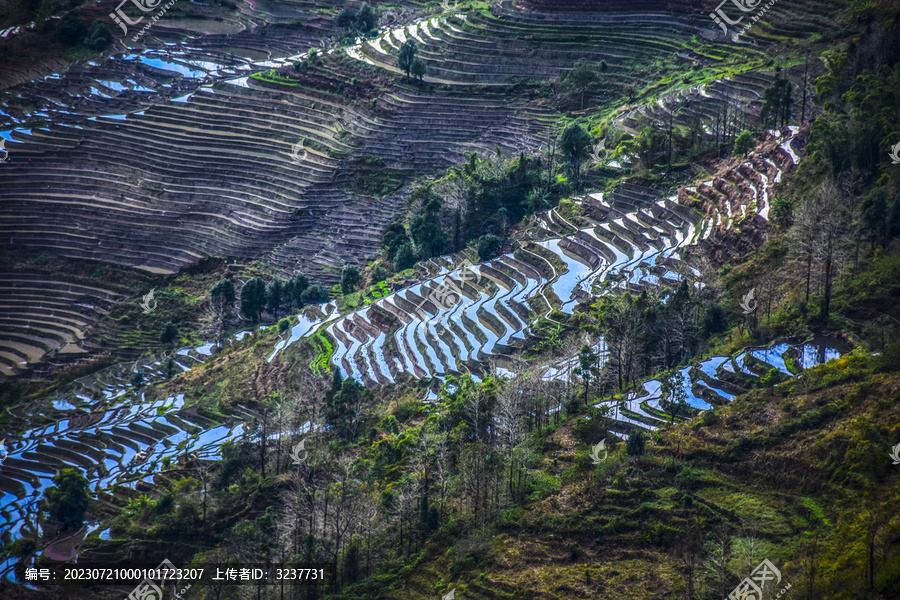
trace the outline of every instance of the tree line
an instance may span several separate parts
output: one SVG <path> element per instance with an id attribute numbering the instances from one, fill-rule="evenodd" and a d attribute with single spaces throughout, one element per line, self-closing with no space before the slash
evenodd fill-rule
<path id="1" fill-rule="evenodd" d="M 235 303 L 239 299 L 240 313 L 248 320 L 255 322 L 260 320 L 264 312 L 268 312 L 276 321 L 281 310 L 289 311 L 302 309 L 306 305 L 327 302 L 330 298 L 330 292 L 320 283 L 310 283 L 309 278 L 303 273 L 299 273 L 288 279 L 275 277 L 267 283 L 262 277 L 249 278 L 241 287 L 239 297 L 233 279 L 223 278 L 210 289 L 209 300 L 209 314 L 219 340 L 235 311 Z"/>
<path id="2" fill-rule="evenodd" d="M 444 177 L 415 188 L 409 196 L 410 210 L 405 222 L 397 221 L 388 226 L 382 236 L 383 261 L 399 272 L 410 267 L 420 260 L 458 251 L 475 241 L 482 259 L 486 259 L 499 248 L 509 229 L 526 215 L 538 210 L 551 208 L 565 192 L 564 186 L 547 179 L 542 159 L 530 157 L 522 153 L 517 156 L 506 154 L 498 147 L 493 157 L 480 158 L 473 151 L 462 165 L 450 168 Z"/>
<path id="3" fill-rule="evenodd" d="M 832 300 L 839 284 L 868 267 L 867 255 L 878 257 L 879 252 L 888 249 L 900 233 L 900 181 L 890 153 L 900 137 L 900 63 L 870 67 L 877 62 L 871 44 L 864 44 L 850 54 L 832 54 L 826 57 L 828 71 L 816 81 L 816 91 L 825 102 L 825 113 L 813 121 L 809 128 L 808 159 L 802 162 L 792 183 L 773 203 L 774 220 L 791 242 L 792 257 L 801 267 L 803 275 L 803 300 L 797 304 L 804 315 L 811 309 L 815 317 L 827 323 L 833 312 Z M 868 32 L 868 36 L 878 38 L 879 32 Z"/>

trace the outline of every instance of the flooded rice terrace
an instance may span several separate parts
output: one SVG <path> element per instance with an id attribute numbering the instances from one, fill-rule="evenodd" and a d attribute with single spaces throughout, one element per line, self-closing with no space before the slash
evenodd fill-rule
<path id="1" fill-rule="evenodd" d="M 218 82 L 245 87 L 248 74 L 264 69 L 289 64 L 301 59 L 301 55 L 262 60 L 239 55 L 240 49 L 234 49 L 235 53 L 173 48 L 168 50 L 147 49 L 139 53 L 123 53 L 75 67 L 62 74 L 53 74 L 12 89 L 0 97 L 0 136 L 12 144 L 28 141 L 36 129 L 50 132 L 50 127 L 83 129 L 99 119 L 125 120 L 129 115 L 140 116 L 153 105 L 169 102 L 186 102 L 195 92 L 216 93 L 212 86 Z M 243 52 L 247 55 L 259 55 L 253 52 Z"/>
<path id="2" fill-rule="evenodd" d="M 45 410 L 27 415 L 21 414 L 32 407 L 13 410 L 14 416 L 50 421 L 47 425 L 31 428 L 15 438 L 5 439 L 6 457 L 0 468 L 0 539 L 5 543 L 23 537 L 40 538 L 43 533 L 36 509 L 53 476 L 63 468 L 78 468 L 89 480 L 89 489 L 95 498 L 108 503 L 120 488 L 136 489 L 142 482 L 151 485 L 165 464 L 177 464 L 181 456 L 194 455 L 202 460 L 220 458 L 222 443 L 243 438 L 247 433 L 246 424 L 235 421 L 220 425 L 189 410 L 184 410 L 184 395 L 180 393 L 151 401 L 146 398 L 146 384 L 164 381 L 170 376 L 161 360 L 141 364 L 142 385 L 135 387 L 133 367 L 119 365 L 77 380 Z M 212 343 L 196 348 L 183 348 L 173 354 L 177 373 L 187 371 L 211 356 Z M 11 558 L 3 568 L 3 577 L 14 580 Z M 236 414 L 249 420 L 253 414 L 238 405 Z M 232 338 L 237 342 L 251 332 L 243 330 Z M 80 533 L 82 537 L 97 529 L 95 525 Z"/>
<path id="3" fill-rule="evenodd" d="M 609 215 L 607 221 L 576 229 L 552 210 L 538 215 L 538 226 L 516 251 L 477 265 L 454 263 L 446 256 L 428 261 L 422 282 L 384 295 L 359 310 L 341 316 L 333 304 L 307 308 L 266 357 L 272 363 L 292 344 L 325 336 L 334 342 L 328 363 L 371 387 L 409 378 L 434 378 L 429 398 L 443 377 L 465 373 L 484 374 L 491 359 L 507 357 L 529 337 L 540 318 L 551 318 L 554 308 L 571 315 L 577 302 L 599 295 L 677 287 L 682 279 L 702 287 L 690 249 L 708 236 L 718 215 L 701 217 L 676 204 L 676 197 L 660 198 L 647 189 L 624 189 L 608 195 L 593 193 L 576 200 L 585 209 L 601 210 Z M 223 442 L 256 436 L 248 431 L 253 412 L 240 406 L 229 424 L 217 424 L 185 408 L 182 393 L 150 401 L 141 387 L 132 385 L 133 368 L 121 365 L 76 381 L 42 416 L 50 422 L 6 441 L 8 455 L 0 470 L 0 539 L 41 536 L 37 505 L 58 469 L 75 466 L 89 478 L 91 491 L 100 500 L 152 482 L 164 464 L 189 453 L 205 459 L 220 456 Z M 680 371 L 688 404 L 700 411 L 728 402 L 774 370 L 786 377 L 840 355 L 844 349 L 829 340 L 821 339 L 747 349 L 733 356 L 715 356 Z M 622 425 L 612 431 L 623 438 L 636 427 L 651 431 L 666 422 L 665 407 L 660 404 L 660 381 L 650 380 L 638 392 L 611 406 L 611 416 Z M 182 349 L 174 355 L 179 373 L 211 357 L 213 345 Z M 545 379 L 571 380 L 575 357 L 542 367 Z M 166 379 L 161 360 L 139 366 L 146 384 Z M 768 205 L 754 204 L 748 208 L 761 213 Z M 237 343 L 250 332 L 242 331 L 232 338 Z M 4 576 L 14 577 L 8 565 Z M 601 339 L 596 349 L 605 350 Z"/>
<path id="4" fill-rule="evenodd" d="M 535 324 L 557 312 L 570 316 L 579 302 L 599 295 L 677 287 L 684 279 L 697 288 L 702 285 L 691 248 L 706 239 L 716 226 L 730 228 L 736 220 L 753 214 L 767 220 L 772 185 L 781 180 L 782 166 L 768 159 L 745 163 L 752 196 L 739 215 L 729 212 L 703 216 L 678 204 L 678 196 L 666 196 L 654 190 L 624 187 L 611 194 L 587 194 L 575 203 L 609 216 L 603 221 L 575 228 L 552 209 L 536 216 L 537 225 L 516 251 L 473 266 L 443 257 L 429 261 L 421 283 L 388 293 L 352 313 L 340 315 L 332 303 L 307 309 L 273 347 L 266 360 L 275 361 L 293 344 L 316 338 L 328 342 L 327 363 L 372 388 L 411 378 L 434 378 L 430 398 L 443 377 L 461 374 L 485 375 L 489 361 L 510 356 L 535 332 Z M 192 454 L 204 460 L 220 457 L 224 442 L 252 438 L 253 411 L 239 405 L 228 423 L 216 423 L 186 408 L 184 394 L 148 399 L 145 385 L 170 379 L 162 359 L 137 365 L 144 381 L 134 386 L 134 366 L 122 364 L 77 380 L 46 405 L 13 409 L 13 418 L 43 423 L 6 439 L 0 471 L 0 542 L 26 537 L 39 539 L 43 532 L 37 508 L 55 473 L 71 466 L 86 474 L 94 497 L 105 503 L 129 490 L 151 486 L 164 466 Z M 194 94 L 224 94 L 232 86 L 248 88 L 248 76 L 258 70 L 282 66 L 303 58 L 286 47 L 279 58 L 248 48 L 195 47 L 180 41 L 165 48 L 117 54 L 18 86 L 0 97 L 0 136 L 12 145 L 32 140 L 35 132 L 100 127 L 105 120 L 139 119 L 157 103 L 189 102 Z M 752 387 L 757 379 L 778 374 L 785 378 L 841 355 L 847 348 L 825 338 L 748 348 L 731 356 L 714 356 L 679 371 L 687 402 L 698 411 L 725 404 Z M 666 422 L 666 407 L 660 404 L 661 381 L 651 380 L 621 402 L 610 403 L 612 417 L 622 425 L 613 432 L 623 438 L 636 428 L 652 431 Z M 211 358 L 212 343 L 174 353 L 177 374 Z M 541 367 L 545 380 L 571 380 L 578 359 L 570 357 Z M 790 129 L 778 146 L 791 165 L 798 161 Z M 109 531 L 93 523 L 79 533 L 109 539 Z M 362 44 L 349 50 L 349 57 L 371 63 Z M 0 564 L 0 576 L 15 582 L 11 560 Z M 237 344 L 251 332 L 241 331 L 231 338 Z M 418 24 L 405 31 L 418 36 Z M 594 346 L 603 355 L 604 340 Z M 377 51 L 381 43 L 366 43 Z"/>

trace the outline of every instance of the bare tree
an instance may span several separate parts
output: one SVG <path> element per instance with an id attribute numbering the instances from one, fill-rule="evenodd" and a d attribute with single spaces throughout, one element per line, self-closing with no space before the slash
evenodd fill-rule
<path id="1" fill-rule="evenodd" d="M 450 467 L 451 456 L 448 431 L 444 430 L 434 435 L 434 440 L 433 444 L 435 461 L 435 477 L 439 494 L 440 510 L 440 514 L 442 521 L 445 515 L 445 506 L 448 484 L 451 476 Z"/>
<path id="2" fill-rule="evenodd" d="M 273 442 L 275 452 L 270 452 L 270 461 L 274 461 L 274 473 L 279 474 L 290 467 L 289 455 L 294 444 L 294 434 L 297 428 L 296 419 L 297 415 L 301 413 L 300 409 L 301 399 L 294 394 L 280 399 L 272 408 L 271 428 L 275 438 Z"/>
<path id="3" fill-rule="evenodd" d="M 609 357 L 608 364 L 615 372 L 618 389 L 622 389 L 625 384 L 633 382 L 636 378 L 638 373 L 638 361 L 640 357 L 640 341 L 646 330 L 646 322 L 642 317 L 635 301 L 630 294 L 626 294 L 619 298 L 614 299 L 601 325 L 609 350 Z"/>
<path id="4" fill-rule="evenodd" d="M 818 538 L 815 536 L 806 540 L 802 557 L 800 560 L 803 569 L 806 582 L 807 594 L 807 600 L 813 600 L 814 596 L 815 585 L 818 557 Z"/>
<path id="5" fill-rule="evenodd" d="M 215 472 L 215 465 L 210 462 L 198 460 L 194 470 L 201 482 L 202 488 L 202 520 L 205 529 L 207 524 L 207 519 L 206 521 L 209 486 Z"/>
<path id="6" fill-rule="evenodd" d="M 695 519 L 689 525 L 679 539 L 675 547 L 676 555 L 683 568 L 687 582 L 685 593 L 686 600 L 694 600 L 696 595 L 695 586 L 703 556 L 703 550 L 701 540 L 702 523 Z"/>
<path id="7" fill-rule="evenodd" d="M 808 304 L 811 289 L 812 269 L 816 248 L 817 214 L 814 203 L 808 200 L 800 204 L 794 219 L 794 225 L 791 231 L 791 237 L 798 255 L 805 265 L 806 272 L 805 301 Z"/>
<path id="8" fill-rule="evenodd" d="M 323 536 L 331 542 L 332 552 L 335 573 L 338 572 L 339 560 L 344 543 L 353 535 L 360 523 L 360 515 L 363 511 L 363 485 L 350 474 L 350 456 L 343 455 L 334 460 L 334 467 L 335 480 L 327 490 L 330 497 L 330 513 L 328 521 L 323 523 Z"/>
<path id="9" fill-rule="evenodd" d="M 722 598 L 726 598 L 729 574 L 728 565 L 732 555 L 731 548 L 731 539 L 726 529 L 722 528 L 718 528 L 711 533 L 706 545 L 706 552 L 707 558 L 705 566 L 707 572 L 714 581 L 718 588 L 717 595 Z"/>
<path id="10" fill-rule="evenodd" d="M 821 283 L 823 295 L 821 309 L 821 316 L 824 321 L 828 321 L 836 265 L 843 256 L 846 244 L 845 236 L 848 230 L 851 215 L 839 189 L 833 181 L 828 181 L 821 184 L 815 194 L 805 199 L 798 211 L 793 233 L 793 237 L 806 264 L 806 299 L 808 303 L 813 268 L 814 264 L 821 267 Z"/>
<path id="11" fill-rule="evenodd" d="M 507 490 L 512 501 L 516 502 L 521 500 L 524 484 L 524 474 L 528 453 L 526 445 L 526 402 L 521 390 L 525 377 L 518 373 L 515 377 L 504 386 L 498 395 L 498 402 L 496 414 L 497 424 L 500 434 L 501 445 L 507 466 Z"/>
<path id="12" fill-rule="evenodd" d="M 817 253 L 822 263 L 823 279 L 823 297 L 821 314 L 823 321 L 827 322 L 829 315 L 836 258 L 843 254 L 845 241 L 844 237 L 848 228 L 850 213 L 840 191 L 833 182 L 826 182 L 820 185 L 817 204 L 818 220 Z"/>

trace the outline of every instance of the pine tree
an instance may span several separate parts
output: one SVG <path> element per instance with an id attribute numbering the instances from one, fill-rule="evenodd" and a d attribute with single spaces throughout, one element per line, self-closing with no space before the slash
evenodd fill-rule
<path id="1" fill-rule="evenodd" d="M 405 72 L 407 79 L 409 76 L 413 65 L 417 57 L 418 49 L 414 40 L 409 39 L 401 45 L 398 51 L 398 65 L 401 70 Z"/>

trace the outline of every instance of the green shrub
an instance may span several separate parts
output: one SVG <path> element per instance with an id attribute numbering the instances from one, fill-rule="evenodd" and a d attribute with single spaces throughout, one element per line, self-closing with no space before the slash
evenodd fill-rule
<path id="1" fill-rule="evenodd" d="M 160 343 L 166 345 L 174 343 L 178 336 L 178 331 L 176 325 L 170 321 L 167 321 L 164 325 L 160 333 L 159 339 Z"/>
<path id="2" fill-rule="evenodd" d="M 403 271 L 413 266 L 417 262 L 418 258 L 412 244 L 408 242 L 406 242 L 399 247 L 393 261 L 394 271 L 399 272 Z"/>
<path id="3" fill-rule="evenodd" d="M 643 434 L 639 431 L 635 431 L 629 435 L 626 446 L 627 455 L 636 456 L 644 455 L 646 442 Z"/>
<path id="4" fill-rule="evenodd" d="M 64 468 L 52 478 L 54 485 L 48 488 L 45 494 L 47 509 L 53 519 L 63 522 L 70 529 L 76 529 L 82 525 L 90 500 L 87 478 L 74 468 Z"/>
<path id="5" fill-rule="evenodd" d="M 704 427 L 708 427 L 716 424 L 719 420 L 719 416 L 714 407 L 701 413 L 700 417 L 697 422 L 692 426 L 695 428 Z"/>
<path id="6" fill-rule="evenodd" d="M 317 282 L 305 289 L 301 296 L 304 304 L 320 304 L 329 301 L 330 296 L 326 288 Z"/>
<path id="7" fill-rule="evenodd" d="M 778 369 L 773 367 L 768 372 L 765 376 L 761 378 L 760 382 L 762 386 L 771 386 L 775 385 L 785 378 L 785 377 Z"/>
<path id="8" fill-rule="evenodd" d="M 168 491 L 157 501 L 155 503 L 154 509 L 157 515 L 162 515 L 170 512 L 175 502 L 174 494 L 170 491 Z"/>
<path id="9" fill-rule="evenodd" d="M 752 446 L 752 442 L 749 438 L 745 437 L 737 437 L 729 442 L 726 448 L 726 456 L 729 461 L 736 461 L 744 457 Z"/>
<path id="10" fill-rule="evenodd" d="M 353 292 L 359 284 L 361 280 L 361 276 L 358 269 L 355 265 L 345 264 L 342 270 L 341 281 L 340 285 L 342 294 L 346 295 Z"/>
<path id="11" fill-rule="evenodd" d="M 483 261 L 489 260 L 502 244 L 502 240 L 498 236 L 491 234 L 487 234 L 480 237 L 477 244 L 477 250 L 479 258 Z"/>
<path id="12" fill-rule="evenodd" d="M 557 209 L 558 214 L 573 225 L 578 225 L 580 222 L 580 208 L 570 199 L 562 199 L 559 203 Z"/>
<path id="13" fill-rule="evenodd" d="M 289 319 L 285 318 L 284 318 L 279 321 L 278 327 L 279 331 L 280 332 L 284 332 L 290 328 L 290 323 Z"/>
<path id="14" fill-rule="evenodd" d="M 712 303 L 708 308 L 703 323 L 703 331 L 706 336 L 723 332 L 727 329 L 727 314 L 723 307 L 717 303 Z"/>
<path id="15" fill-rule="evenodd" d="M 383 281 L 389 277 L 390 273 L 387 269 L 380 265 L 375 265 L 377 266 L 373 267 L 370 273 L 370 280 L 373 285 Z"/>
<path id="16" fill-rule="evenodd" d="M 884 351 L 881 356 L 877 357 L 875 363 L 875 370 L 880 373 L 889 372 L 900 370 L 900 341 L 896 341 L 886 346 Z"/>
<path id="17" fill-rule="evenodd" d="M 677 528 L 672 527 L 659 523 L 654 523 L 649 530 L 645 530 L 643 537 L 649 543 L 666 548 L 672 545 L 679 531 Z"/>
<path id="18" fill-rule="evenodd" d="M 593 461 L 590 454 L 587 452 L 582 450 L 575 453 L 574 468 L 575 471 L 584 471 L 590 469 L 593 465 Z"/>
<path id="19" fill-rule="evenodd" d="M 625 532 L 633 528 L 633 523 L 626 521 L 626 519 L 620 515 L 616 515 L 609 519 L 608 523 L 599 528 L 599 533 L 613 535 L 617 535 Z"/>
<path id="20" fill-rule="evenodd" d="M 7 544 L 4 548 L 4 553 L 12 557 L 19 558 L 27 556 L 34 552 L 37 548 L 37 544 L 35 540 L 31 538 L 21 538 Z"/>
<path id="21" fill-rule="evenodd" d="M 107 24 L 102 21 L 95 21 L 91 27 L 90 33 L 85 44 L 91 49 L 97 51 L 102 50 L 108 46 L 112 40 L 112 33 Z"/>
<path id="22" fill-rule="evenodd" d="M 607 410 L 590 406 L 587 410 L 586 418 L 577 420 L 573 428 L 573 434 L 580 442 L 592 445 L 597 443 L 608 436 L 607 419 L 606 421 Z"/>
<path id="23" fill-rule="evenodd" d="M 61 19 L 57 25 L 57 34 L 60 40 L 67 46 L 77 46 L 84 40 L 88 33 L 87 26 L 73 11 Z"/>
<path id="24" fill-rule="evenodd" d="M 379 428 L 383 431 L 393 434 L 397 435 L 400 431 L 400 427 L 399 423 L 397 419 L 394 415 L 387 415 L 380 421 Z"/>
<path id="25" fill-rule="evenodd" d="M 734 147 L 734 154 L 738 156 L 743 156 L 753 149 L 755 143 L 753 135 L 750 131 L 744 129 L 735 140 Z"/>
<path id="26" fill-rule="evenodd" d="M 535 476 L 528 481 L 529 492 L 528 497 L 528 501 L 534 501 L 559 492 L 561 489 L 561 482 L 560 478 L 545 472 L 537 472 Z"/>
<path id="27" fill-rule="evenodd" d="M 682 489 L 690 491 L 696 490 L 700 485 L 700 478 L 698 473 L 690 465 L 684 464 L 675 478 L 677 483 Z"/>

